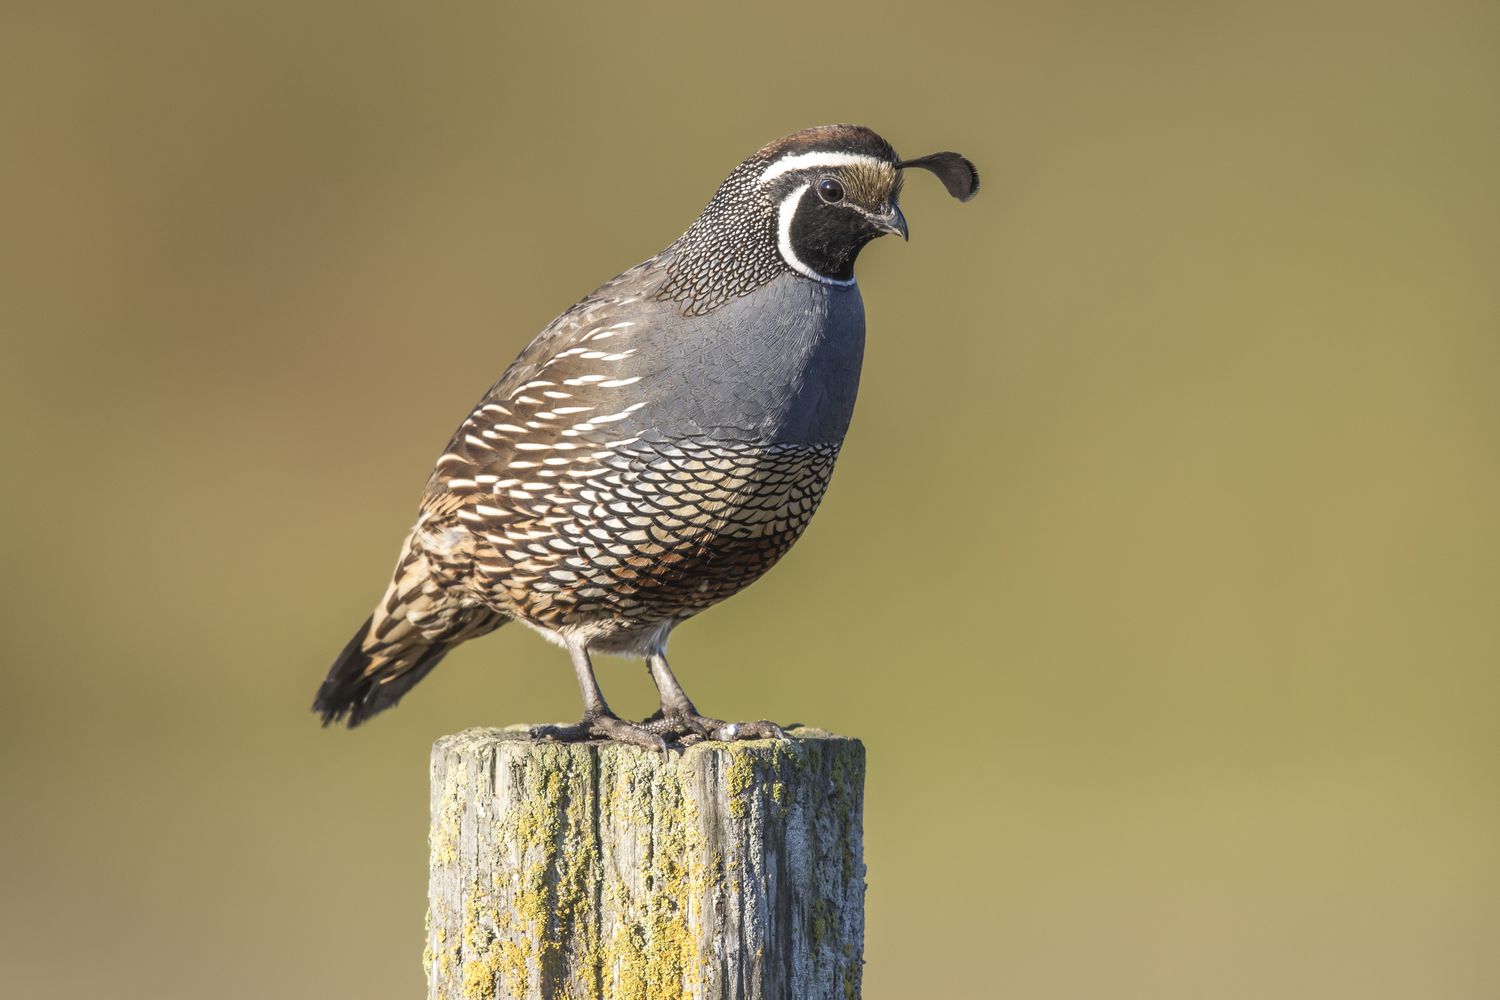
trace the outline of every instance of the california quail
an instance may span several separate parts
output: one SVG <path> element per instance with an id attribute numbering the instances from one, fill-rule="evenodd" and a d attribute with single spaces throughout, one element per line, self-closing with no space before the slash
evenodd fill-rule
<path id="1" fill-rule="evenodd" d="M 487 392 L 439 458 L 383 599 L 336 660 L 313 705 L 326 724 L 343 719 L 352 727 L 395 703 L 457 644 L 517 619 L 569 650 L 584 699 L 584 717 L 578 725 L 537 727 L 536 737 L 564 740 L 604 737 L 661 748 L 664 736 L 691 741 L 781 735 L 771 722 L 728 724 L 700 715 L 675 679 L 664 656 L 668 636 L 676 625 L 744 588 L 768 570 L 795 542 L 819 505 L 852 414 L 863 354 L 864 313 L 852 267 L 862 246 L 884 233 L 908 235 L 898 200 L 905 166 L 931 170 L 960 201 L 973 197 L 979 178 L 970 161 L 950 151 L 903 162 L 885 140 L 864 126 L 836 125 L 803 130 L 765 146 L 730 173 L 699 218 L 666 250 L 599 287 L 546 327 Z M 619 720 L 607 706 L 592 671 L 592 651 L 643 656 L 661 696 L 661 710 L 640 725 Z"/>

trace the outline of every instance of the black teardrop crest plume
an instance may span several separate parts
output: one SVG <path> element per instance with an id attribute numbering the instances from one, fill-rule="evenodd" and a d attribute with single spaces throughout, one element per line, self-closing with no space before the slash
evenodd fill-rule
<path id="1" fill-rule="evenodd" d="M 969 201 L 979 190 L 979 178 L 976 168 L 968 159 L 955 152 L 943 151 L 897 163 L 897 167 L 902 169 L 914 167 L 930 171 L 940 179 L 951 196 L 961 201 Z"/>

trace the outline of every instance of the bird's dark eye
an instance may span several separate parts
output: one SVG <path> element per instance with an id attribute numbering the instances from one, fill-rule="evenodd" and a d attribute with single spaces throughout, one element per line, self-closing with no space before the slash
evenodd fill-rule
<path id="1" fill-rule="evenodd" d="M 845 191 L 841 181 L 831 177 L 825 177 L 817 182 L 817 189 L 820 196 L 826 203 L 836 203 L 842 201 L 845 196 Z"/>

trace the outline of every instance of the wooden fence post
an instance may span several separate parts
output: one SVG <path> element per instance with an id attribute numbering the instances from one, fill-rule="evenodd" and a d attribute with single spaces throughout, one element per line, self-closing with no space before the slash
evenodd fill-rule
<path id="1" fill-rule="evenodd" d="M 860 995 L 865 874 L 862 849 L 864 750 L 859 741 L 805 728 L 794 729 L 790 741 L 707 742 L 665 755 L 621 744 L 533 743 L 518 726 L 513 730 L 475 729 L 439 739 L 432 753 L 428 946 L 424 956 L 431 1000 L 853 1000 Z"/>

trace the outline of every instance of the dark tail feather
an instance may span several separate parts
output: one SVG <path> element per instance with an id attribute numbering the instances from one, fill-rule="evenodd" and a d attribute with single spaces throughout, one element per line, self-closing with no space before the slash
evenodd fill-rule
<path id="1" fill-rule="evenodd" d="M 352 728 L 397 703 L 403 695 L 437 665 L 454 644 L 446 642 L 423 643 L 421 647 L 387 648 L 373 654 L 363 649 L 373 621 L 369 618 L 336 658 L 313 703 L 313 711 L 321 714 L 324 727 L 340 721 Z"/>

